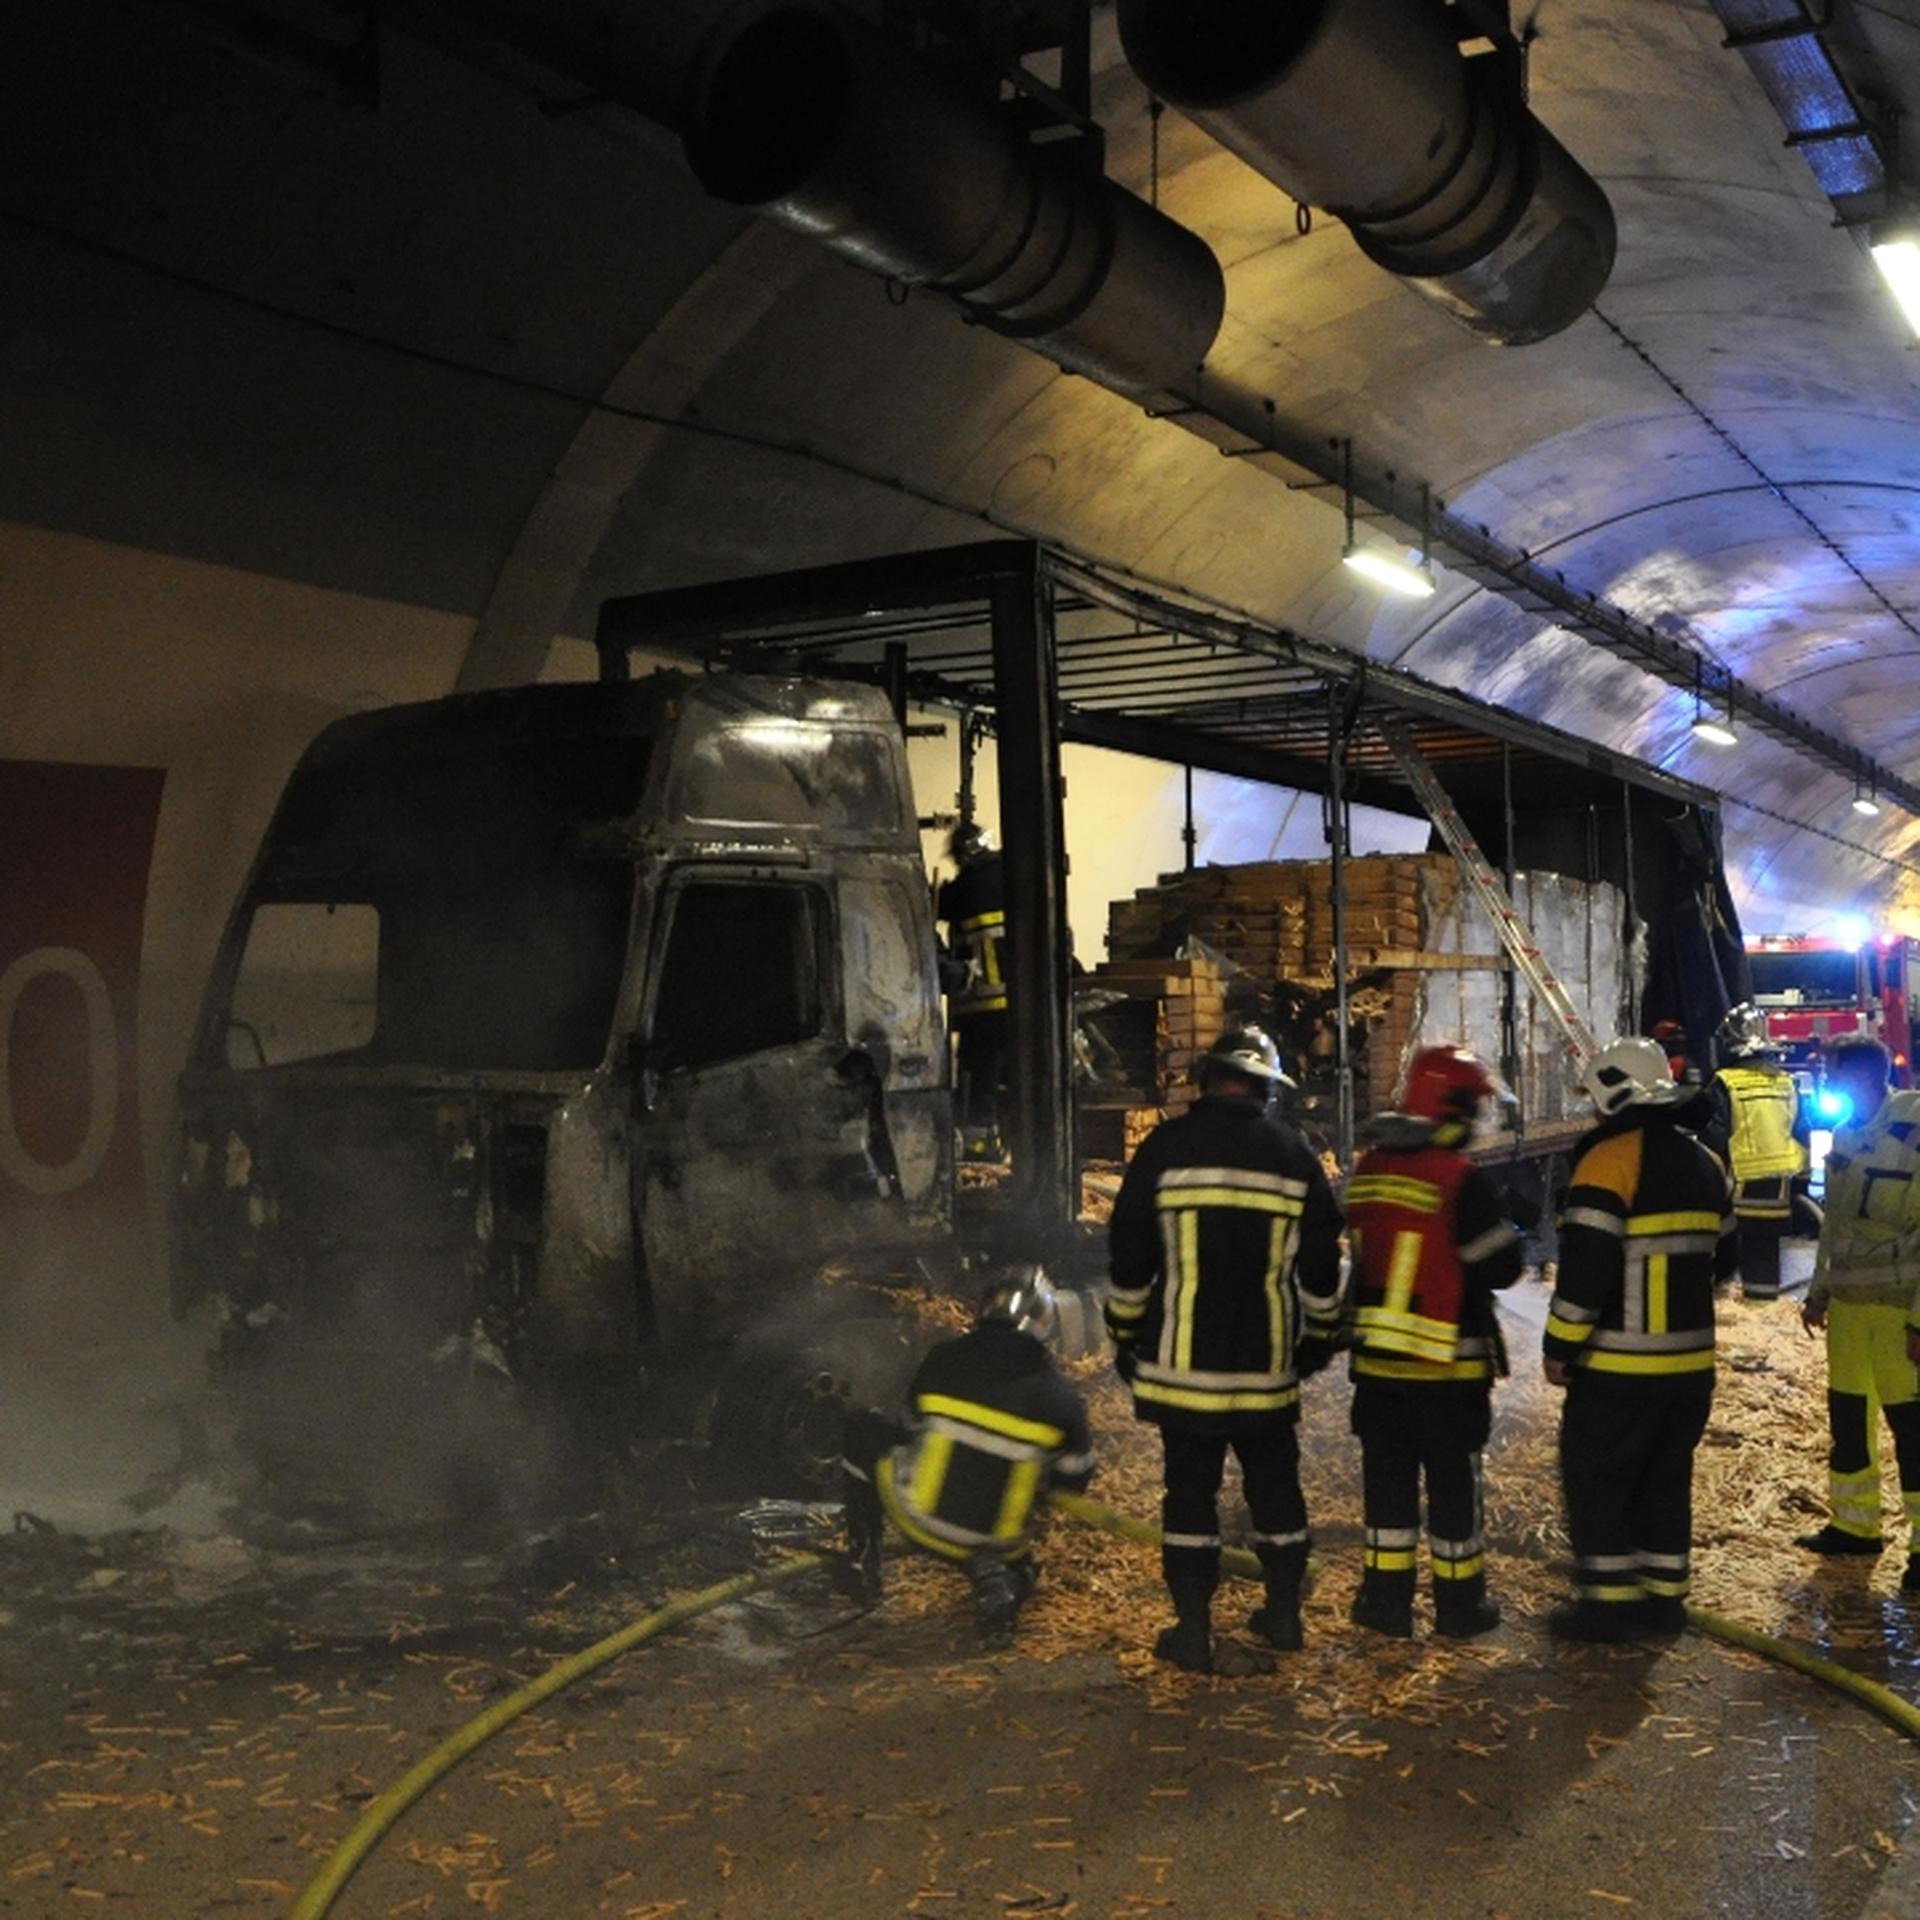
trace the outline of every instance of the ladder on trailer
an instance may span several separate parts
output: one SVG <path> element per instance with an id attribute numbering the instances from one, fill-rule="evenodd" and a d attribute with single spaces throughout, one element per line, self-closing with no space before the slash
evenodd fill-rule
<path id="1" fill-rule="evenodd" d="M 1413 740 L 1403 720 L 1376 715 L 1376 727 L 1486 910 L 1513 962 L 1558 1025 L 1575 1060 L 1582 1063 L 1598 1051 L 1597 1042 L 1513 901 Z"/>

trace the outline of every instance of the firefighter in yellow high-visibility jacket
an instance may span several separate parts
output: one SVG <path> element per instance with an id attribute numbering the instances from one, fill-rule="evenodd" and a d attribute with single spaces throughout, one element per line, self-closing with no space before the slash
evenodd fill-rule
<path id="1" fill-rule="evenodd" d="M 1780 1050 L 1767 1033 L 1764 1014 L 1749 1002 L 1731 1008 L 1715 1037 L 1724 1061 L 1714 1083 L 1726 1127 L 1739 1245 L 1739 1268 L 1744 1298 L 1771 1301 L 1780 1295 L 1781 1242 L 1790 1227 L 1796 1185 L 1808 1171 L 1808 1129 L 1802 1119 L 1798 1086 L 1781 1061 Z"/>
<path id="2" fill-rule="evenodd" d="M 1797 1544 L 1820 1554 L 1871 1556 L 1882 1552 L 1877 1408 L 1891 1431 L 1908 1524 L 1908 1559 L 1901 1586 L 1920 1591 L 1920 1329 L 1920 1093 L 1889 1091 L 1889 1050 L 1871 1035 L 1847 1034 L 1829 1048 L 1827 1084 L 1849 1101 L 1852 1119 L 1837 1129 L 1826 1169 L 1826 1208 L 1816 1267 L 1801 1318 L 1810 1333 L 1824 1327 L 1828 1344 L 1831 1519 Z"/>

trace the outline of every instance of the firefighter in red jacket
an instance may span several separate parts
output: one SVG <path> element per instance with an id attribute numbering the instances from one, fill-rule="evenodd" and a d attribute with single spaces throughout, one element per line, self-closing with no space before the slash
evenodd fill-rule
<path id="1" fill-rule="evenodd" d="M 1136 1417 L 1160 1426 L 1164 1455 L 1162 1570 L 1178 1617 L 1156 1640 L 1155 1656 L 1191 1671 L 1212 1672 L 1211 1602 L 1218 1578 L 1221 1543 L 1217 1499 L 1229 1446 L 1238 1458 L 1267 1598 L 1248 1623 L 1274 1648 L 1288 1652 L 1301 1647 L 1300 1594 L 1309 1542 L 1299 1471 L 1299 1377 L 1330 1359 L 1338 1320 L 1340 1212 L 1318 1158 L 1298 1131 L 1270 1115 L 1272 1097 L 1289 1081 L 1265 1032 L 1246 1028 L 1223 1033 L 1195 1066 L 1202 1097 L 1190 1111 L 1162 1124 L 1142 1144 L 1126 1172 L 1110 1223 L 1110 1292 L 1105 1314 L 1119 1372 L 1132 1386 Z"/>
<path id="2" fill-rule="evenodd" d="M 1351 1609 L 1355 1623 L 1394 1637 L 1412 1637 L 1422 1475 L 1424 1471 L 1436 1631 L 1465 1639 L 1497 1626 L 1501 1611 L 1486 1595 L 1480 1460 L 1489 1435 L 1492 1379 L 1507 1372 L 1491 1295 L 1519 1278 L 1522 1246 L 1491 1183 L 1462 1150 L 1488 1104 L 1512 1097 L 1488 1065 L 1466 1049 L 1433 1046 L 1415 1054 L 1397 1110 L 1375 1117 L 1345 1196 L 1354 1262 L 1350 1306 L 1354 1344 L 1351 1425 L 1362 1446 L 1365 1558 L 1361 1587 Z"/>

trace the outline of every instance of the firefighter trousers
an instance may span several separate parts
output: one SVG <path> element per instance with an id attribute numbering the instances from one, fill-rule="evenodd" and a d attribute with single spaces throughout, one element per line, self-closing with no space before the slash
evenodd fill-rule
<path id="1" fill-rule="evenodd" d="M 878 1463 L 908 1436 L 903 1422 L 877 1410 L 855 1409 L 846 1418 L 841 1466 L 848 1563 L 853 1574 L 847 1590 L 871 1605 L 879 1599 L 883 1581 L 881 1547 L 886 1515 L 878 1484 Z M 1010 1632 L 1017 1612 L 1038 1580 L 1038 1567 L 1025 1547 L 1016 1555 L 985 1546 L 956 1562 L 967 1575 L 979 1624 L 988 1632 Z"/>
<path id="2" fill-rule="evenodd" d="M 1221 1542 L 1217 1504 L 1229 1445 L 1239 1461 L 1251 1526 L 1251 1543 L 1264 1571 L 1270 1601 L 1285 1609 L 1297 1606 L 1308 1547 L 1306 1511 L 1299 1480 L 1298 1424 L 1291 1422 L 1231 1436 L 1163 1428 L 1164 1473 L 1162 1566 L 1179 1617 L 1205 1617 L 1218 1582 Z"/>
<path id="3" fill-rule="evenodd" d="M 1781 1290 L 1782 1241 L 1788 1221 L 1771 1217 L 1758 1218 L 1742 1215 L 1737 1217 L 1737 1240 L 1740 1283 L 1744 1297 L 1751 1299 L 1777 1299 Z"/>
<path id="4" fill-rule="evenodd" d="M 1831 1448 L 1829 1458 L 1832 1523 L 1840 1531 L 1871 1540 L 1880 1536 L 1881 1481 L 1878 1448 L 1879 1414 L 1883 1412 L 1894 1439 L 1895 1458 L 1909 1527 L 1910 1551 L 1920 1552 L 1920 1375 L 1906 1353 L 1906 1310 L 1903 1306 L 1852 1302 L 1835 1296 L 1828 1304 L 1827 1335 Z"/>
<path id="5" fill-rule="evenodd" d="M 986 1135 L 997 1135 L 1000 1097 L 1007 1068 L 1007 1036 L 1010 1016 L 1003 1010 L 963 1011 L 956 1009 L 952 1025 L 957 1038 L 957 1075 L 961 1092 L 961 1121 L 966 1130 Z"/>
<path id="6" fill-rule="evenodd" d="M 1590 1607 L 1629 1605 L 1645 1600 L 1684 1601 L 1689 1590 L 1693 1459 L 1710 1411 L 1711 1391 L 1637 1392 L 1616 1389 L 1576 1370 L 1567 1390 L 1560 1435 L 1561 1475 L 1579 1598 Z"/>
<path id="7" fill-rule="evenodd" d="M 1482 1455 L 1490 1431 L 1491 1387 L 1422 1385 L 1390 1386 L 1358 1377 L 1349 1422 L 1362 1447 L 1365 1554 L 1362 1593 L 1367 1601 L 1398 1611 L 1410 1605 L 1417 1579 L 1421 1481 L 1425 1479 L 1427 1528 L 1436 1614 L 1471 1614 L 1485 1598 L 1485 1562 L 1482 1526 Z"/>

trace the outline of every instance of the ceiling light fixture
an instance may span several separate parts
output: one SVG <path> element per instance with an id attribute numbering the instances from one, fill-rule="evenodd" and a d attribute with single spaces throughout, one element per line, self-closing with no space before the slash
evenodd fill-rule
<path id="1" fill-rule="evenodd" d="M 1727 699 L 1724 717 L 1707 709 L 1704 703 L 1704 662 L 1696 662 L 1695 710 L 1691 729 L 1696 737 L 1714 746 L 1729 747 L 1738 744 L 1738 736 L 1734 726 L 1734 690 L 1730 676 L 1726 688 Z"/>
<path id="2" fill-rule="evenodd" d="M 1342 557 L 1345 565 L 1386 590 L 1412 597 L 1429 597 L 1435 592 L 1435 583 L 1429 574 L 1421 568 L 1404 562 L 1381 550 L 1350 545 L 1344 551 Z"/>
<path id="3" fill-rule="evenodd" d="M 1356 538 L 1356 511 L 1352 472 L 1352 440 L 1343 440 L 1344 475 L 1345 541 L 1342 553 L 1343 564 L 1386 590 L 1409 597 L 1428 598 L 1435 592 L 1429 548 L 1430 487 L 1422 484 L 1421 542 L 1417 564 L 1401 559 L 1379 547 L 1361 545 Z M 1386 476 L 1390 484 L 1394 477 L 1390 471 Z"/>
<path id="4" fill-rule="evenodd" d="M 1856 790 L 1851 803 L 1854 812 L 1865 817 L 1877 817 L 1882 810 L 1876 796 L 1877 788 L 1860 777 L 1856 778 Z"/>
<path id="5" fill-rule="evenodd" d="M 1920 216 L 1908 213 L 1876 223 L 1870 230 L 1869 252 L 1915 334 L 1920 335 Z"/>

